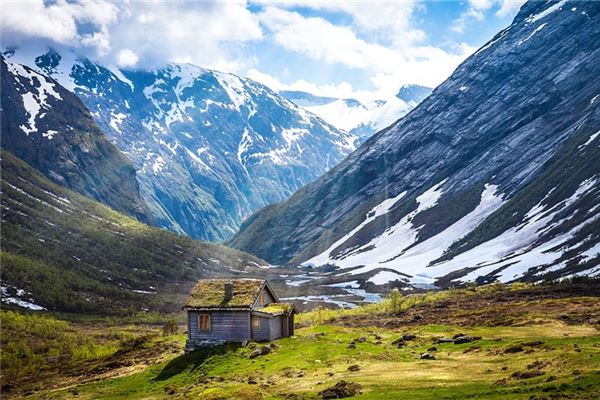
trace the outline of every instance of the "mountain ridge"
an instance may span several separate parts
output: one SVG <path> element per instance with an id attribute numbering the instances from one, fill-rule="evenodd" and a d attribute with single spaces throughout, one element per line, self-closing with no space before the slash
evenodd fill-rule
<path id="1" fill-rule="evenodd" d="M 40 54 L 38 49 L 14 49 L 11 57 L 48 73 L 77 94 L 87 106 L 98 124 L 120 150 L 131 159 L 136 169 L 142 196 L 158 225 L 195 238 L 219 241 L 233 233 L 241 221 L 253 211 L 269 203 L 282 200 L 298 188 L 316 178 L 354 149 L 355 136 L 338 130 L 310 113 L 279 96 L 265 86 L 248 79 L 187 64 L 173 64 L 153 70 L 122 70 L 98 64 L 69 52 L 52 50 Z M 178 190 L 172 191 L 173 182 L 177 182 Z"/>
<path id="2" fill-rule="evenodd" d="M 390 125 L 409 112 L 431 93 L 432 89 L 427 87 L 414 84 L 404 84 L 395 95 L 385 100 L 361 101 L 351 98 L 339 98 L 314 95 L 308 92 L 300 91 L 279 91 L 281 95 L 296 104 L 319 116 L 336 127 L 359 137 L 357 143 L 362 143 L 377 131 Z"/>
<path id="3" fill-rule="evenodd" d="M 513 23 L 466 60 L 453 74 L 407 116 L 368 139 L 361 147 L 317 181 L 301 189 L 287 201 L 262 210 L 247 220 L 229 243 L 275 263 L 327 265 L 339 268 L 337 275 L 372 272 L 371 282 L 402 281 L 451 284 L 464 280 L 489 280 L 542 279 L 580 273 L 594 274 L 599 261 L 596 226 L 599 164 L 597 156 L 598 98 L 599 89 L 593 66 L 600 62 L 599 7 L 596 3 L 574 2 L 558 4 L 530 2 L 523 6 Z M 561 165 L 569 165 L 574 181 L 560 191 L 550 186 L 561 173 Z M 285 239 L 254 241 L 257 236 Z M 300 206 L 312 211 L 305 215 L 298 211 Z M 565 244 L 577 237 L 577 246 Z M 575 160 L 565 164 L 566 154 Z M 578 213 L 575 204 L 586 206 Z M 518 192 L 528 201 L 518 201 Z M 535 189 L 537 177 L 544 179 Z M 579 222 L 570 226 L 565 219 Z"/>

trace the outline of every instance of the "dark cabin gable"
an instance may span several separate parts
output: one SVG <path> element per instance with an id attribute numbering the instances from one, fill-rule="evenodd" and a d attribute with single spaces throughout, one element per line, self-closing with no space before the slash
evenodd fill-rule
<path id="1" fill-rule="evenodd" d="M 185 350 L 192 350 L 196 348 L 231 341 L 243 342 L 248 340 L 267 341 L 293 335 L 293 321 L 295 310 L 293 304 L 281 303 L 273 290 L 266 280 L 250 279 L 208 279 L 199 281 L 190 293 L 183 308 L 187 311 L 188 321 L 188 339 Z"/>

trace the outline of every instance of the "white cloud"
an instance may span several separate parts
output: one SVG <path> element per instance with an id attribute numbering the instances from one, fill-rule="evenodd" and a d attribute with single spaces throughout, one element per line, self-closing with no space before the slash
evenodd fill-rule
<path id="1" fill-rule="evenodd" d="M 247 62 L 238 55 L 237 48 L 245 43 L 261 39 L 262 32 L 257 19 L 248 9 L 245 1 L 209 2 L 136 2 L 131 5 L 131 14 L 127 19 L 114 26 L 110 33 L 114 42 L 125 48 L 134 49 L 139 56 L 141 65 L 151 65 L 160 64 L 166 61 L 175 62 L 186 62 L 208 67 L 234 72 Z"/>
<path id="2" fill-rule="evenodd" d="M 117 19 L 118 9 L 116 5 L 104 0 L 82 0 L 78 2 L 69 2 L 61 0 L 46 4 L 43 0 L 29 0 L 31 1 L 2 2 L 1 31 L 4 46 L 8 40 L 18 43 L 31 38 L 46 39 L 57 43 L 75 46 L 93 47 L 100 53 L 108 51 L 110 47 L 109 40 L 108 26 Z M 82 33 L 79 27 L 84 25 L 88 28 Z"/>
<path id="3" fill-rule="evenodd" d="M 497 17 L 505 17 L 515 13 L 527 0 L 469 0 L 467 9 L 451 24 L 450 29 L 455 32 L 460 33 L 464 32 L 468 25 L 474 22 L 479 22 L 484 20 L 488 11 L 495 7 L 499 7 L 495 14 Z"/>
<path id="4" fill-rule="evenodd" d="M 130 49 L 123 49 L 118 52 L 117 57 L 117 66 L 125 68 L 134 66 L 138 63 L 139 59 L 138 55 Z"/>
<path id="5" fill-rule="evenodd" d="M 94 55 L 112 64 L 133 65 L 132 53 L 122 53 L 122 49 L 134 49 L 139 63 L 147 66 L 172 61 L 186 61 L 208 67 L 239 68 L 247 61 L 236 58 L 236 46 L 263 38 L 257 17 L 248 10 L 246 1 L 206 2 L 172 1 L 150 1 L 142 2 L 136 1 L 80 0 L 76 2 L 61 0 L 46 3 L 42 0 L 16 2 L 2 2 L 1 30 L 3 46 L 16 45 L 31 39 L 44 40 L 77 48 L 86 55 Z"/>
<path id="6" fill-rule="evenodd" d="M 338 63 L 348 67 L 370 71 L 373 75 L 372 83 L 376 85 L 377 96 L 388 95 L 397 90 L 399 86 L 405 83 L 415 83 L 433 87 L 442 82 L 474 49 L 464 44 L 455 47 L 452 52 L 437 47 L 414 44 L 405 46 L 401 49 L 386 46 L 361 39 L 349 27 L 337 26 L 322 18 L 316 17 L 306 17 L 298 13 L 274 7 L 267 7 L 260 15 L 260 20 L 269 30 L 277 43 L 287 49 L 327 63 Z M 396 82 L 393 87 L 388 86 L 391 81 Z"/>
<path id="7" fill-rule="evenodd" d="M 500 7 L 496 14 L 498 16 L 502 17 L 515 14 L 527 0 L 499 0 Z"/>
<path id="8" fill-rule="evenodd" d="M 369 100 L 373 97 L 373 93 L 366 91 L 356 91 L 349 82 L 343 81 L 337 84 L 330 84 L 320 85 L 301 79 L 295 81 L 291 83 L 283 83 L 277 78 L 253 68 L 246 71 L 246 76 L 267 86 L 273 90 L 278 91 L 288 90 L 303 91 L 319 96 L 323 96 L 341 98 L 352 98 L 362 100 Z"/>
<path id="9" fill-rule="evenodd" d="M 403 47 L 426 38 L 425 32 L 413 26 L 413 12 L 421 6 L 422 0 L 390 1 L 317 1 L 285 0 L 276 2 L 259 0 L 255 2 L 270 5 L 275 5 L 281 8 L 309 8 L 314 10 L 342 12 L 350 16 L 355 27 L 365 33 L 373 33 L 378 39 L 386 42 L 395 47 Z"/>

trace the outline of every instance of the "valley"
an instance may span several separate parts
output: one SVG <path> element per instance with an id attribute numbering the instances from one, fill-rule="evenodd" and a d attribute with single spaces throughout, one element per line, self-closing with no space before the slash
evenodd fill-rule
<path id="1" fill-rule="evenodd" d="M 407 2 L 121 2 L 110 0 L 39 1 L 2 4 L 0 71 L 0 391 L 2 399 L 154 399 L 240 400 L 407 399 L 590 400 L 600 398 L 600 59 L 600 2 L 570 0 Z"/>

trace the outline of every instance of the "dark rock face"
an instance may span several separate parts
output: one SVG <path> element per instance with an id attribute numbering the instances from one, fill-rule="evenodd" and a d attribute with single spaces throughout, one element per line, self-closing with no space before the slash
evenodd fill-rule
<path id="1" fill-rule="evenodd" d="M 1 74 L 1 121 L 2 147 L 34 167 L 54 182 L 100 201 L 114 209 L 134 216 L 148 222 L 148 212 L 140 196 L 135 170 L 130 162 L 108 139 L 100 129 L 82 102 L 74 95 L 54 80 L 27 67 L 8 61 L 2 56 L 0 60 Z"/>
<path id="2" fill-rule="evenodd" d="M 336 266 L 358 275 L 381 267 L 410 275 L 411 283 L 443 286 L 459 280 L 478 282 L 551 279 L 576 273 L 593 273 L 600 262 L 600 230 L 598 226 L 600 195 L 600 82 L 596 66 L 600 64 L 600 2 L 542 2 L 526 2 L 512 24 L 460 65 L 452 76 L 403 119 L 374 135 L 349 157 L 317 181 L 299 190 L 288 201 L 267 207 L 249 218 L 229 243 L 275 263 Z"/>
<path id="3" fill-rule="evenodd" d="M 111 139 L 132 161 L 136 169 L 142 196 L 159 225 L 195 238 L 211 240 L 222 240 L 234 233 L 245 217 L 265 205 L 284 200 L 297 189 L 312 181 L 342 160 L 354 147 L 355 137 L 340 131 L 258 83 L 238 76 L 204 69 L 188 64 L 172 64 L 157 70 L 116 70 L 76 56 L 66 51 L 50 51 L 34 59 L 27 58 L 26 49 L 17 49 L 12 58 L 50 74 L 82 99 L 99 125 Z"/>

